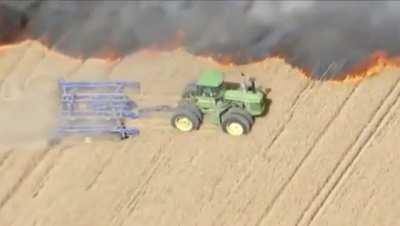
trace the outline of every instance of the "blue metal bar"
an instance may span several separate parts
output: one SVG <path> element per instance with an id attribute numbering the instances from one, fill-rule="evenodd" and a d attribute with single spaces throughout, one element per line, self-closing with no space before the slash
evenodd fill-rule
<path id="1" fill-rule="evenodd" d="M 114 118 L 112 119 L 122 118 L 126 118 L 135 119 L 139 118 L 139 115 L 133 112 L 127 112 L 129 111 L 123 112 L 125 111 L 115 112 L 100 111 L 94 112 L 78 112 L 62 111 L 62 114 L 64 118 L 68 119 L 68 117 L 72 118 L 81 117 L 92 117 L 92 118 L 96 116 L 101 117 Z"/>
<path id="2" fill-rule="evenodd" d="M 106 87 L 113 88 L 129 87 L 132 88 L 140 88 L 140 84 L 139 82 L 129 81 L 109 81 L 89 82 L 72 82 L 63 80 L 59 80 L 59 84 L 63 89 L 74 88 L 108 88 Z"/>
<path id="3" fill-rule="evenodd" d="M 116 127 L 96 126 L 69 126 L 67 127 L 62 127 L 58 129 L 58 133 L 70 133 L 91 134 L 100 134 L 106 132 L 113 132 L 120 133 L 121 135 L 125 134 L 131 136 L 137 135 L 139 134 L 139 130 L 135 128 Z"/>
<path id="4" fill-rule="evenodd" d="M 95 94 L 91 95 L 82 94 L 78 94 L 72 95 L 68 94 L 66 95 L 62 95 L 61 100 L 63 102 L 94 102 L 92 101 L 101 102 L 107 101 L 118 102 L 133 102 L 132 100 L 125 95 L 117 95 L 113 94 L 109 95 L 105 94 L 101 94 L 97 96 Z"/>

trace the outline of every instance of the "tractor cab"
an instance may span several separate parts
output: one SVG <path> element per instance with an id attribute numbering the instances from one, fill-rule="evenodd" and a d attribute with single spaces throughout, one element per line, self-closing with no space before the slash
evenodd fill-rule
<path id="1" fill-rule="evenodd" d="M 196 91 L 197 89 L 196 101 L 200 107 L 202 111 L 207 112 L 215 110 L 217 105 L 218 101 L 222 99 L 223 95 L 223 91 L 222 87 L 223 83 L 223 77 L 220 71 L 208 70 L 202 73 L 196 83 Z"/>
<path id="2" fill-rule="evenodd" d="M 197 81 L 196 85 L 199 91 L 199 94 L 203 96 L 212 97 L 216 98 L 217 97 L 221 94 L 221 87 L 223 83 L 223 78 L 222 74 L 218 71 L 210 70 L 203 72 L 200 77 Z"/>
<path id="3" fill-rule="evenodd" d="M 242 80 L 240 83 L 224 82 L 223 77 L 221 72 L 214 70 L 209 70 L 202 73 L 196 84 L 199 94 L 211 97 L 218 97 L 222 95 L 224 90 L 239 89 L 245 92 L 251 92 L 255 93 L 257 91 L 255 86 L 255 82 L 253 78 L 249 78 L 243 73 L 241 73 Z"/>

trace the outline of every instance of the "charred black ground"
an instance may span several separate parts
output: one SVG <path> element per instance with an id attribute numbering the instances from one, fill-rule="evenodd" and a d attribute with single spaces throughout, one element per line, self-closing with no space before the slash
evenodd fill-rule
<path id="1" fill-rule="evenodd" d="M 216 1 L 166 1 L 162 2 L 146 1 L 55 1 L 42 0 L 20 1 L 11 0 L 0 2 L 0 38 L 2 42 L 10 43 L 24 37 L 44 40 L 53 47 L 68 54 L 88 57 L 100 55 L 112 51 L 124 55 L 149 46 L 168 47 L 177 39 L 177 33 L 183 34 L 182 45 L 195 54 L 211 55 L 217 58 L 232 57 L 236 63 L 247 63 L 272 55 L 283 55 L 291 63 L 307 70 L 316 76 L 330 77 L 345 72 L 364 60 L 377 50 L 382 50 L 391 55 L 400 54 L 400 2 L 392 1 Z"/>

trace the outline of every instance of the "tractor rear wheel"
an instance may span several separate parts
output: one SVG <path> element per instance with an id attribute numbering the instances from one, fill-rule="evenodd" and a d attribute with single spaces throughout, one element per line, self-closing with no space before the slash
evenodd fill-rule
<path id="1" fill-rule="evenodd" d="M 250 124 L 251 124 L 248 119 L 244 116 L 240 114 L 234 113 L 230 113 L 228 112 L 222 116 L 222 120 L 221 125 L 224 132 L 230 135 L 235 136 L 240 136 L 249 133 L 251 127 Z"/>
<path id="2" fill-rule="evenodd" d="M 171 123 L 173 127 L 183 132 L 190 132 L 190 131 L 198 129 L 200 125 L 200 121 L 196 115 L 188 109 L 180 108 L 173 115 L 171 119 Z"/>
<path id="3" fill-rule="evenodd" d="M 193 103 L 184 101 L 185 102 L 181 102 L 178 106 L 178 109 L 183 109 L 191 112 L 198 118 L 200 123 L 203 121 L 203 114 L 198 107 L 194 104 Z"/>

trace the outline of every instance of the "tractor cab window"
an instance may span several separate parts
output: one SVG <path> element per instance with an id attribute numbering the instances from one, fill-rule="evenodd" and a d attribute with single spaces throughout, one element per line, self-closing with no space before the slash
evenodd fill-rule
<path id="1" fill-rule="evenodd" d="M 219 92 L 220 88 L 218 87 L 201 87 L 201 94 L 204 96 L 208 97 L 212 97 L 214 98 L 218 96 L 219 94 Z"/>

